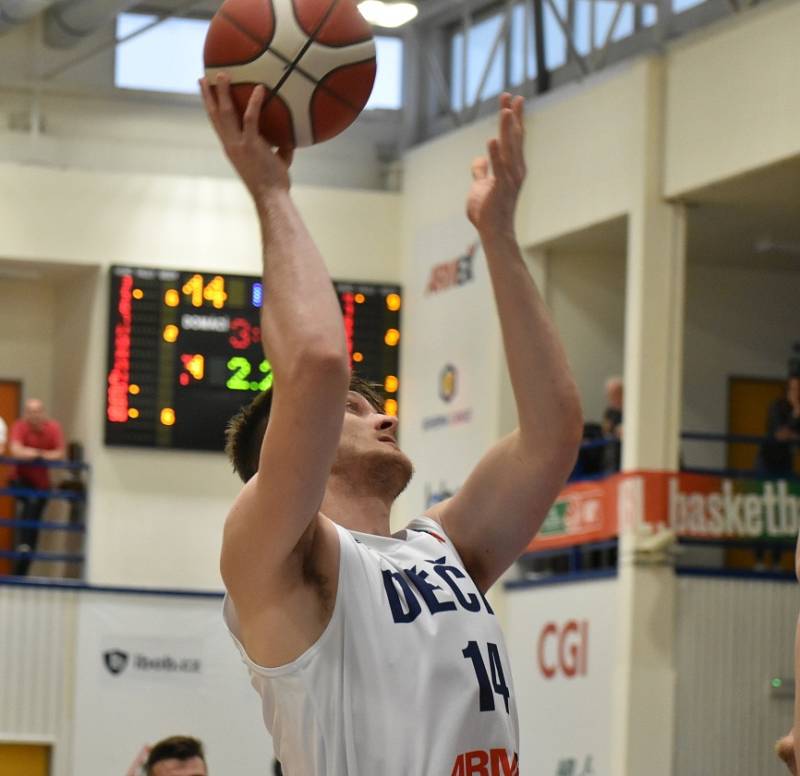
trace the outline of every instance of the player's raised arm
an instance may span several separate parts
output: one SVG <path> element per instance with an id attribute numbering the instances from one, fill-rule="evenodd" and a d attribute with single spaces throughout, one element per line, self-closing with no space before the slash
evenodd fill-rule
<path id="1" fill-rule="evenodd" d="M 523 98 L 504 94 L 501 98 L 498 137 L 487 142 L 488 157 L 477 158 L 472 165 L 473 183 L 467 201 L 467 215 L 479 232 L 488 263 L 519 420 L 519 428 L 488 451 L 456 496 L 435 506 L 429 514 L 440 521 L 460 551 L 465 564 L 480 587 L 487 589 L 526 547 L 536 532 L 573 466 L 582 432 L 582 416 L 577 389 L 554 325 L 526 267 L 515 234 L 514 219 L 518 196 L 526 173 L 523 151 Z"/>
<path id="2" fill-rule="evenodd" d="M 254 199 L 262 231 L 264 304 L 262 314 L 263 349 L 273 369 L 274 383 L 269 424 L 262 444 L 258 471 L 245 486 L 226 521 L 221 564 L 224 580 L 243 620 L 265 604 L 266 599 L 281 597 L 303 579 L 308 550 L 313 546 L 318 513 L 340 435 L 349 380 L 349 367 L 341 314 L 329 274 L 289 194 L 290 150 L 273 150 L 258 133 L 258 119 L 266 91 L 260 86 L 255 89 L 241 121 L 232 102 L 227 78 L 220 76 L 213 91 L 204 80 L 202 87 L 206 109 L 227 154 Z"/>

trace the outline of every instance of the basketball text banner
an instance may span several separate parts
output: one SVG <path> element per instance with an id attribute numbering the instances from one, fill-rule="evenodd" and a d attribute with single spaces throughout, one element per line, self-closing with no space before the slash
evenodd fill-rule
<path id="1" fill-rule="evenodd" d="M 673 531 L 678 537 L 720 540 L 794 539 L 800 527 L 800 482 L 781 480 L 735 479 L 684 473 L 641 471 L 615 475 L 604 480 L 570 485 L 562 491 L 546 518 L 538 535 L 529 546 L 528 551 L 544 550 L 610 539 L 618 535 L 618 528 L 622 521 L 621 513 L 626 510 L 624 520 Z M 636 494 L 635 499 L 621 497 L 626 494 Z"/>

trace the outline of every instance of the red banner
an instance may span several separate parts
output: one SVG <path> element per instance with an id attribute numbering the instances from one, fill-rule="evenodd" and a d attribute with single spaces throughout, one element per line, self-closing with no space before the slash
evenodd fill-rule
<path id="1" fill-rule="evenodd" d="M 622 520 L 641 525 L 662 526 L 683 537 L 730 540 L 795 538 L 800 526 L 800 482 L 783 480 L 733 479 L 704 475 L 670 472 L 638 471 L 614 475 L 602 480 L 575 483 L 566 487 L 551 508 L 537 536 L 528 547 L 528 551 L 538 551 L 606 540 L 617 537 Z"/>

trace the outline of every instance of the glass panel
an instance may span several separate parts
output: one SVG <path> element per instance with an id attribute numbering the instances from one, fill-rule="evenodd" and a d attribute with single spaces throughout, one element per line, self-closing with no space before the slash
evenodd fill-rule
<path id="1" fill-rule="evenodd" d="M 642 7 L 642 12 L 641 17 L 643 27 L 650 27 L 656 25 L 658 18 L 658 11 L 656 5 L 652 4 L 653 5 L 646 5 Z"/>
<path id="2" fill-rule="evenodd" d="M 521 4 L 516 4 L 513 9 L 512 13 L 510 41 L 510 73 L 511 85 L 518 86 L 526 80 L 535 79 L 537 72 L 534 24 L 533 9 L 528 6 L 528 16 L 527 39 L 528 52 L 527 63 L 523 63 L 525 48 L 525 6 Z"/>
<path id="3" fill-rule="evenodd" d="M 694 7 L 706 1 L 704 0 L 672 0 L 672 8 L 675 13 L 679 13 Z"/>
<path id="4" fill-rule="evenodd" d="M 492 62 L 482 93 L 477 95 L 478 89 L 497 35 L 503 25 L 503 14 L 496 14 L 472 25 L 469 32 L 467 56 L 466 91 L 466 101 L 468 105 L 500 93 L 503 88 L 503 74 L 506 44 L 502 42 Z M 462 63 L 464 40 L 463 30 L 454 34 L 451 39 L 451 104 L 454 110 L 462 110 Z"/>
<path id="5" fill-rule="evenodd" d="M 115 86 L 122 88 L 178 93 L 198 93 L 198 80 L 203 74 L 202 52 L 209 21 L 180 18 L 167 20 L 127 42 L 117 46 L 115 56 Z M 120 14 L 117 18 L 117 37 L 123 37 L 152 22 L 157 17 L 139 14 Z"/>
<path id="6" fill-rule="evenodd" d="M 403 80 L 403 43 L 402 38 L 382 36 L 376 36 L 377 73 L 374 87 L 366 108 L 371 109 L 398 109 L 402 107 Z"/>
<path id="7" fill-rule="evenodd" d="M 544 7 L 545 62 L 549 70 L 558 68 L 566 63 L 567 55 L 567 43 L 560 24 L 553 13 L 549 2 L 545 2 Z M 562 20 L 567 21 L 567 0 L 554 0 L 554 4 L 557 9 Z"/>
<path id="8" fill-rule="evenodd" d="M 202 53 L 209 21 L 174 17 L 165 21 L 127 42 L 116 46 L 115 85 L 120 88 L 176 93 L 198 93 L 197 79 L 203 74 Z M 399 109 L 402 104 L 403 40 L 397 37 L 375 36 L 378 65 L 376 81 L 367 108 Z M 124 38 L 158 19 L 153 15 L 124 13 L 117 16 L 117 38 Z"/>

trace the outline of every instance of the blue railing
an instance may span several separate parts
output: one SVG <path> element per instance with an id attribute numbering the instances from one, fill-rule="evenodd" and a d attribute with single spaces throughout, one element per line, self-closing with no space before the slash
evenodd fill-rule
<path id="1" fill-rule="evenodd" d="M 44 520 L 26 519 L 24 517 L 0 518 L 0 528 L 10 528 L 16 531 L 28 529 L 40 532 L 57 532 L 76 534 L 86 534 L 85 515 L 82 505 L 87 501 L 84 473 L 91 471 L 89 465 L 83 462 L 61 460 L 55 461 L 21 459 L 0 455 L 0 465 L 23 466 L 27 468 L 35 467 L 54 470 L 58 469 L 70 471 L 72 475 L 57 487 L 49 489 L 40 489 L 14 483 L 13 478 L 8 486 L 0 488 L 0 496 L 9 496 L 19 500 L 34 499 L 66 501 L 71 504 L 69 522 L 57 522 Z M 55 563 L 60 562 L 83 564 L 86 558 L 82 552 L 60 552 L 42 551 L 34 549 L 10 549 L 0 550 L 0 559 L 16 561 Z"/>

